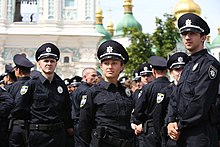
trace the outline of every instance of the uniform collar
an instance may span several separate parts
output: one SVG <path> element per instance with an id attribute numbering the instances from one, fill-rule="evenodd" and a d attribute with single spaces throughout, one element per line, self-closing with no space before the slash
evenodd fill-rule
<path id="1" fill-rule="evenodd" d="M 39 80 L 40 78 L 41 83 L 45 83 L 47 80 L 49 83 L 49 80 L 45 78 L 41 73 L 39 76 Z M 53 79 L 51 83 L 57 80 L 56 79 L 57 76 L 55 72 L 54 75 Z"/>
<path id="2" fill-rule="evenodd" d="M 22 77 L 18 78 L 18 81 L 29 80 L 30 78 L 30 76 L 25 76 L 27 77 Z"/>
<path id="3" fill-rule="evenodd" d="M 103 80 L 103 81 L 100 82 L 100 85 L 104 87 L 106 89 L 108 89 L 113 86 L 114 87 L 116 87 L 116 85 L 112 83 L 107 82 Z M 120 87 L 121 89 L 122 85 L 119 81 L 118 83 L 118 87 Z"/>
<path id="4" fill-rule="evenodd" d="M 209 53 L 207 51 L 207 49 L 202 49 L 202 50 L 193 54 L 189 57 L 190 61 L 194 61 L 193 62 L 195 61 L 205 54 Z"/>

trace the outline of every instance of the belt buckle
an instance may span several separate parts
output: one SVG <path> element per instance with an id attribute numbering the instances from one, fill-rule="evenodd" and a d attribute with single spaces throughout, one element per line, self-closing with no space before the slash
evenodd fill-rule
<path id="1" fill-rule="evenodd" d="M 36 131 L 37 130 L 39 130 L 39 125 L 37 123 L 35 126 Z"/>

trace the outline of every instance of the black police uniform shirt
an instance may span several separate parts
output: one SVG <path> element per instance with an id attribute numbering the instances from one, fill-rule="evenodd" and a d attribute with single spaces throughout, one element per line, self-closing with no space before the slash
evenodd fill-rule
<path id="1" fill-rule="evenodd" d="M 153 122 L 155 130 L 158 136 L 159 134 L 160 136 L 163 126 L 166 130 L 166 122 L 167 124 L 166 117 L 168 112 L 168 108 L 169 102 L 172 97 L 173 92 L 176 88 L 176 85 L 173 83 L 172 83 L 167 86 L 161 89 L 159 93 L 157 94 L 156 105 L 153 114 Z M 164 133 L 163 131 L 162 133 Z"/>
<path id="2" fill-rule="evenodd" d="M 15 104 L 17 100 L 16 99 L 16 94 L 21 92 L 20 91 L 20 90 L 22 86 L 23 86 L 26 81 L 30 80 L 30 78 L 30 77 L 28 76 L 24 77 L 18 78 L 18 80 L 11 85 L 8 91 L 13 97 L 15 100 Z"/>
<path id="3" fill-rule="evenodd" d="M 55 74 L 53 79 L 51 83 L 41 74 L 39 74 L 39 76 L 31 79 L 25 83 L 22 87 L 20 91 L 18 100 L 14 109 L 12 112 L 12 116 L 16 118 L 26 119 L 30 119 L 31 123 L 38 124 L 44 124 L 57 123 L 64 122 L 64 124 L 66 128 L 70 128 L 72 127 L 71 116 L 71 102 L 70 100 L 68 91 L 66 86 L 62 79 L 56 74 Z"/>
<path id="4" fill-rule="evenodd" d="M 80 115 L 79 126 L 79 134 L 82 139 L 89 144 L 91 140 L 91 133 L 92 129 L 103 126 L 107 128 L 108 134 L 116 138 L 129 139 L 133 138 L 134 132 L 131 128 L 130 123 L 131 114 L 134 104 L 130 90 L 129 90 L 124 87 L 118 82 L 118 87 L 114 86 L 116 85 L 105 81 L 102 81 L 98 84 L 93 86 L 86 91 L 86 95 L 82 96 Z"/>
<path id="5" fill-rule="evenodd" d="M 157 93 L 163 88 L 169 85 L 170 83 L 167 77 L 163 76 L 164 77 L 159 77 L 153 81 L 148 84 L 144 85 L 142 88 L 142 93 L 136 105 L 135 104 L 134 115 L 136 120 L 136 124 L 140 124 L 145 122 L 146 120 L 150 120 L 152 121 L 153 116 L 153 112 L 155 108 L 156 103 Z"/>
<path id="6" fill-rule="evenodd" d="M 220 70 L 220 65 L 218 61 L 208 53 L 206 49 L 204 49 L 190 56 L 190 60 L 188 64 L 187 63 L 182 73 L 180 79 L 174 94 L 174 98 L 171 99 L 173 106 L 168 112 L 168 122 L 172 122 L 177 121 L 176 118 L 178 119 L 178 128 L 181 132 L 181 130 L 186 127 L 190 127 L 194 125 L 199 124 L 208 119 L 208 113 L 212 105 L 216 103 L 216 100 L 218 92 L 218 87 L 220 79 L 219 68 Z"/>
<path id="7" fill-rule="evenodd" d="M 0 97 L 0 120 L 1 120 L 0 122 L 5 119 L 8 118 L 9 115 L 11 110 L 14 106 L 14 100 L 11 94 L 8 93 L 4 88 L 0 86 L 0 94 L 1 92 Z"/>
<path id="8" fill-rule="evenodd" d="M 88 88 L 92 87 L 90 85 L 85 82 L 81 82 L 81 84 L 77 89 L 77 90 L 70 95 L 72 102 L 73 107 L 74 111 L 73 109 L 74 115 L 73 113 L 73 118 L 75 121 L 76 123 L 79 119 L 80 113 L 80 106 L 81 98 L 83 94 L 83 92 L 85 92 Z"/>
<path id="9" fill-rule="evenodd" d="M 8 141 L 8 125 L 9 121 L 8 117 L 10 113 L 10 112 L 14 106 L 14 99 L 12 97 L 4 88 L 0 87 L 0 146 L 3 147 L 7 147 Z"/>

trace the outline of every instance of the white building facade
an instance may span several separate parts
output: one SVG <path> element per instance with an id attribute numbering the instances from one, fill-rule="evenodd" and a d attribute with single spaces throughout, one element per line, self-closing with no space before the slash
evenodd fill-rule
<path id="1" fill-rule="evenodd" d="M 23 53 L 34 63 L 36 63 L 35 58 L 35 52 L 40 45 L 46 42 L 51 42 L 58 46 L 61 52 L 61 57 L 55 72 L 63 78 L 70 78 L 76 75 L 82 76 L 81 75 L 82 70 L 86 67 L 92 67 L 96 68 L 96 48 L 103 36 L 96 31 L 95 26 L 95 0 L 0 0 L 0 73 L 4 73 L 4 64 L 13 64 L 13 56 L 18 53 Z M 37 64 L 34 69 L 38 69 Z"/>

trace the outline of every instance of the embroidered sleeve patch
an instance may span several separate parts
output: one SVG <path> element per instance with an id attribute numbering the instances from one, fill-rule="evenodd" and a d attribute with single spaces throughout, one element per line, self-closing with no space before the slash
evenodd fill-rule
<path id="1" fill-rule="evenodd" d="M 28 91 L 28 86 L 22 86 L 21 91 L 20 89 L 20 94 L 23 95 Z"/>
<path id="2" fill-rule="evenodd" d="M 218 70 L 213 66 L 211 64 L 208 71 L 209 78 L 211 79 L 215 79 L 217 75 Z"/>
<path id="3" fill-rule="evenodd" d="M 157 102 L 158 104 L 162 102 L 164 98 L 164 94 L 162 93 L 158 93 L 157 96 Z"/>
<path id="4" fill-rule="evenodd" d="M 83 95 L 80 103 L 80 108 L 82 108 L 86 103 L 87 99 L 87 95 Z"/>

